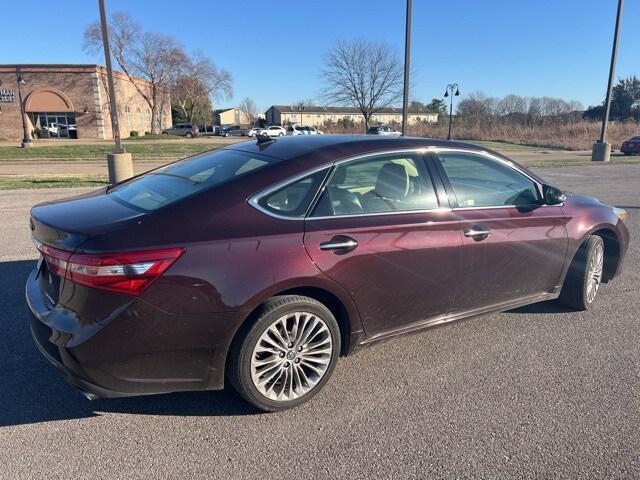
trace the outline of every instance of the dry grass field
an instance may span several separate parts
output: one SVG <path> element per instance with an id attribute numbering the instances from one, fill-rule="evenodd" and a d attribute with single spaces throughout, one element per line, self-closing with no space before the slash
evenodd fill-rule
<path id="1" fill-rule="evenodd" d="M 486 121 L 482 122 L 458 122 L 454 117 L 453 132 L 454 138 L 464 140 L 498 141 L 518 144 L 575 150 L 591 150 L 593 142 L 599 139 L 601 124 L 597 122 L 585 121 L 562 123 L 553 123 L 531 126 L 501 122 Z M 619 149 L 622 142 L 632 136 L 640 134 L 640 125 L 632 121 L 627 122 L 610 122 L 607 138 L 615 150 Z M 410 125 L 408 132 L 410 135 L 437 138 L 447 138 L 448 124 L 445 120 L 435 124 Z M 323 129 L 327 133 L 362 133 L 361 127 L 347 128 L 339 126 Z"/>

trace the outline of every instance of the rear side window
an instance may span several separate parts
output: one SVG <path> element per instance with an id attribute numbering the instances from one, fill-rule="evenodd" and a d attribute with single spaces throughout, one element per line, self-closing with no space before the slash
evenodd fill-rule
<path id="1" fill-rule="evenodd" d="M 111 196 L 116 200 L 144 211 L 152 211 L 209 188 L 222 184 L 272 163 L 279 162 L 275 158 L 231 150 L 216 150 L 218 151 L 203 154 L 180 161 L 155 170 L 114 187 L 107 192 Z"/>
<path id="2" fill-rule="evenodd" d="M 537 187 L 534 181 L 510 167 L 480 155 L 460 152 L 438 153 L 439 159 L 453 187 L 459 207 L 523 206 L 539 203 L 540 199 Z"/>
<path id="3" fill-rule="evenodd" d="M 262 197 L 257 202 L 259 206 L 268 212 L 283 216 L 295 218 L 300 217 L 304 217 L 318 190 L 327 173 L 326 169 L 293 182 Z"/>

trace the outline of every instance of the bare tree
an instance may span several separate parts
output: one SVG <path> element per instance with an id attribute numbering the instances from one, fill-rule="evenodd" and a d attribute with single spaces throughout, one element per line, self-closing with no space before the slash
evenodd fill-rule
<path id="1" fill-rule="evenodd" d="M 325 84 L 324 99 L 328 102 L 333 102 L 345 105 L 352 105 L 360 111 L 364 117 L 365 129 L 368 129 L 370 118 L 378 111 L 399 101 L 402 97 L 403 75 L 402 64 L 397 54 L 386 44 L 370 42 L 363 40 L 340 41 L 330 50 L 325 59 L 322 75 Z"/>
<path id="2" fill-rule="evenodd" d="M 231 75 L 228 71 L 218 68 L 209 58 L 203 57 L 198 53 L 191 59 L 187 59 L 180 73 L 176 76 L 171 89 L 173 102 L 181 111 L 184 118 L 192 122 L 196 112 L 210 109 L 212 99 L 225 98 L 231 97 L 233 93 Z"/>
<path id="3" fill-rule="evenodd" d="M 495 114 L 499 102 L 496 98 L 487 96 L 481 92 L 473 92 L 458 103 L 457 110 L 457 114 L 464 119 L 475 122 L 479 122 L 485 120 Z"/>
<path id="4" fill-rule="evenodd" d="M 522 114 L 526 114 L 528 109 L 528 104 L 526 98 L 518 95 L 511 94 L 504 97 L 498 101 L 497 106 L 497 112 L 499 115 Z"/>
<path id="5" fill-rule="evenodd" d="M 240 102 L 239 108 L 244 114 L 252 127 L 257 120 L 259 114 L 258 109 L 254 101 L 250 97 L 246 97 Z"/>
<path id="6" fill-rule="evenodd" d="M 109 23 L 109 33 L 111 41 L 111 52 L 119 67 L 127 76 L 139 93 L 147 103 L 151 111 L 151 133 L 160 133 L 158 118 L 163 101 L 164 94 L 187 62 L 187 57 L 182 48 L 173 37 L 153 32 L 143 32 L 139 24 L 133 20 L 129 14 L 121 12 L 115 12 Z M 98 22 L 93 22 L 86 29 L 84 35 L 84 51 L 97 54 L 102 47 L 102 33 Z M 150 87 L 146 88 L 135 81 L 133 77 L 139 77 L 149 82 Z"/>

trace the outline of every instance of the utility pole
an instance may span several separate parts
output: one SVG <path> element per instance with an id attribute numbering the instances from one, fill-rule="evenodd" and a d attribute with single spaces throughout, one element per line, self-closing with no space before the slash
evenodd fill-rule
<path id="1" fill-rule="evenodd" d="M 109 183 L 112 184 L 125 180 L 133 176 L 133 170 L 131 154 L 126 152 L 121 142 L 118 111 L 117 107 L 116 94 L 113 77 L 113 73 L 109 43 L 107 18 L 104 0 L 98 0 L 99 6 L 105 62 L 107 71 L 107 77 L 109 90 L 110 110 L 111 124 L 115 142 L 114 149 L 111 154 L 107 154 L 107 158 L 109 177 Z"/>
<path id="2" fill-rule="evenodd" d="M 412 0 L 407 0 L 406 11 L 405 40 L 404 78 L 403 103 L 402 136 L 406 135 L 406 129 L 408 122 L 409 83 L 410 77 L 410 45 L 411 37 L 412 15 Z"/>
<path id="3" fill-rule="evenodd" d="M 622 19 L 623 8 L 624 0 L 618 0 L 617 14 L 616 18 L 611 58 L 607 90 L 605 104 L 605 109 L 600 138 L 593 146 L 592 153 L 592 161 L 601 161 L 608 162 L 610 159 L 611 146 L 607 141 L 607 130 L 610 112 L 612 91 L 616 66 L 619 37 L 619 31 Z"/>

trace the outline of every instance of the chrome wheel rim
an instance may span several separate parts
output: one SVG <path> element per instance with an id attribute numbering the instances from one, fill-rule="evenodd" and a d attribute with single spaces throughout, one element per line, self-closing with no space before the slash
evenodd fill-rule
<path id="1" fill-rule="evenodd" d="M 595 299 L 602 278 L 603 264 L 604 250 L 602 245 L 597 245 L 590 257 L 588 266 L 587 289 L 587 302 L 592 303 Z"/>
<path id="2" fill-rule="evenodd" d="M 251 376 L 253 384 L 260 394 L 273 401 L 285 402 L 299 398 L 309 393 L 325 375 L 330 364 L 333 352 L 333 344 L 330 330 L 324 320 L 314 314 L 307 312 L 295 312 L 281 317 L 270 325 L 262 334 L 254 347 L 251 358 Z"/>

